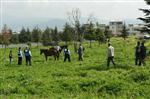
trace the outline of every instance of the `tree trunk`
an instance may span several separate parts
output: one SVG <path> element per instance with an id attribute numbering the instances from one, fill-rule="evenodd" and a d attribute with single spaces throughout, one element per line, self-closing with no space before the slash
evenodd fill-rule
<path id="1" fill-rule="evenodd" d="M 5 46 L 4 49 L 4 65 L 6 65 L 6 44 L 3 46 Z"/>
<path id="2" fill-rule="evenodd" d="M 65 41 L 65 45 L 68 45 L 68 43 L 69 42 Z"/>
<path id="3" fill-rule="evenodd" d="M 74 41 L 74 52 L 77 53 L 77 43 L 78 42 Z"/>
<path id="4" fill-rule="evenodd" d="M 98 43 L 100 47 L 101 42 L 99 40 Z"/>
<path id="5" fill-rule="evenodd" d="M 90 40 L 90 46 L 88 47 L 92 48 L 92 40 Z"/>
<path id="6" fill-rule="evenodd" d="M 39 46 L 38 45 L 38 41 L 37 44 L 37 49 Z"/>

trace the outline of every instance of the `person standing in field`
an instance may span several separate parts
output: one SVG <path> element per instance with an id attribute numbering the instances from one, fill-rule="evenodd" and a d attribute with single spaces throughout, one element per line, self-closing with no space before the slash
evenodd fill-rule
<path id="1" fill-rule="evenodd" d="M 9 56 L 10 64 L 12 64 L 13 59 L 12 48 L 9 53 Z"/>
<path id="2" fill-rule="evenodd" d="M 22 62 L 23 54 L 21 50 L 21 47 L 19 47 L 18 52 L 18 65 L 22 65 Z"/>
<path id="3" fill-rule="evenodd" d="M 66 62 L 67 58 L 70 63 L 71 61 L 71 57 L 70 50 L 66 47 L 64 50 L 64 62 Z"/>
<path id="4" fill-rule="evenodd" d="M 146 63 L 145 65 L 146 52 L 146 47 L 144 46 L 144 42 L 142 42 L 140 48 L 140 58 L 139 65 L 140 67 L 142 63 L 145 67 Z"/>
<path id="5" fill-rule="evenodd" d="M 135 65 L 138 65 L 140 60 L 140 42 L 138 40 L 137 45 L 135 48 Z"/>
<path id="6" fill-rule="evenodd" d="M 83 61 L 83 56 L 84 48 L 80 43 L 78 51 L 78 59 L 79 61 Z"/>
<path id="7" fill-rule="evenodd" d="M 115 67 L 114 56 L 114 48 L 109 42 L 108 47 L 108 54 L 107 52 L 108 56 L 107 61 L 107 66 L 109 67 L 111 61 Z"/>
<path id="8" fill-rule="evenodd" d="M 26 65 L 31 65 L 31 55 L 32 57 L 30 49 L 27 47 L 26 48 L 24 51 L 26 61 Z"/>

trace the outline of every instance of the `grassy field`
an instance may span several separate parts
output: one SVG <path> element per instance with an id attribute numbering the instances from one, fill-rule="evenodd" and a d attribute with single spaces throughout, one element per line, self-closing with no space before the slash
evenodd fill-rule
<path id="1" fill-rule="evenodd" d="M 116 68 L 111 64 L 110 68 L 107 68 L 106 63 L 107 53 L 107 44 L 103 44 L 99 46 L 97 42 L 93 42 L 92 48 L 88 48 L 89 44 L 87 43 L 84 44 L 85 50 L 84 61 L 79 63 L 78 59 L 78 55 L 73 52 L 73 48 L 70 44 L 69 48 L 71 51 L 71 63 L 68 62 L 64 63 L 63 60 L 63 53 L 61 56 L 59 61 L 54 61 L 53 57 L 50 57 L 46 63 L 44 56 L 40 55 L 39 48 L 31 48 L 32 54 L 33 55 L 32 62 L 32 66 L 25 66 L 25 59 L 23 59 L 23 65 L 19 66 L 17 64 L 17 48 L 12 50 L 15 58 L 11 66 L 7 56 L 7 62 L 6 66 L 2 65 L 0 67 L 0 98 L 3 99 L 45 99 L 56 99 L 54 98 L 63 99 L 150 99 L 150 62 L 148 58 L 146 61 L 146 66 L 134 66 L 134 48 L 137 41 L 134 37 L 130 37 L 125 41 L 121 38 L 112 38 L 111 40 L 113 45 L 115 49 L 115 56 Z M 150 51 L 150 43 L 148 40 L 145 44 Z M 2 59 L 3 51 L 4 50 L 0 49 L 1 53 L 1 61 Z M 9 49 L 6 50 L 9 52 Z"/>

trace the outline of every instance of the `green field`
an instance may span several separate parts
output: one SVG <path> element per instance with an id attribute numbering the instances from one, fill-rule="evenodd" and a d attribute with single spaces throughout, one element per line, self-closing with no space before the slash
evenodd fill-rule
<path id="1" fill-rule="evenodd" d="M 115 49 L 115 56 L 116 68 L 111 64 L 110 68 L 107 68 L 106 64 L 107 54 L 107 44 L 102 44 L 99 46 L 97 42 L 93 42 L 92 48 L 89 48 L 89 43 L 84 43 L 85 50 L 84 61 L 79 63 L 77 54 L 74 53 L 72 45 L 68 46 L 71 51 L 71 63 L 68 62 L 64 63 L 63 60 L 63 55 L 62 53 L 59 61 L 54 61 L 53 57 L 50 57 L 46 63 L 44 56 L 40 54 L 39 48 L 31 48 L 32 54 L 32 66 L 25 66 L 25 59 L 23 59 L 23 65 L 19 66 L 17 64 L 17 48 L 13 49 L 14 59 L 12 66 L 9 63 L 8 57 L 7 58 L 7 62 L 6 66 L 2 65 L 0 67 L 0 98 L 3 99 L 53 99 L 57 98 L 62 99 L 150 99 L 150 62 L 148 58 L 146 61 L 146 66 L 134 66 L 134 48 L 137 41 L 134 37 L 130 37 L 125 41 L 121 38 L 112 38 L 111 41 Z M 148 40 L 145 44 L 150 51 L 150 43 Z M 3 49 L 0 49 L 1 53 L 3 53 Z M 3 56 L 1 56 L 1 62 Z M 9 52 L 9 49 L 6 50 Z M 8 56 L 8 52 L 7 55 Z"/>

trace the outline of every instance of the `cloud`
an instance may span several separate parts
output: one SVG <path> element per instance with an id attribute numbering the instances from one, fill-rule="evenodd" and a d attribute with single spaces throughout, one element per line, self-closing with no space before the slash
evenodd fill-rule
<path id="1" fill-rule="evenodd" d="M 143 13 L 138 10 L 140 8 L 148 8 L 148 7 L 144 1 L 145 0 L 110 0 L 114 2 L 71 2 L 50 2 L 47 0 L 42 0 L 38 2 L 35 2 L 38 0 L 27 0 L 27 2 L 4 2 L 2 8 L 3 6 L 3 13 L 2 18 L 3 16 L 3 22 L 10 24 L 15 24 L 13 20 L 16 20 L 23 24 L 25 23 L 30 25 L 30 23 L 34 22 L 38 23 L 39 22 L 45 21 L 53 19 L 65 19 L 67 22 L 67 12 L 69 12 L 74 8 L 78 8 L 80 9 L 82 13 L 82 17 L 86 17 L 90 14 L 91 14 L 98 19 L 111 20 L 118 20 L 131 19 L 135 19 L 138 17 L 143 16 Z M 134 2 L 120 2 L 122 1 L 136 1 Z M 111 1 L 109 0 L 97 0 L 100 1 Z M 62 1 L 60 0 L 54 0 L 57 1 Z M 24 0 L 19 0 L 22 1 L 26 1 Z M 116 1 L 121 1 L 119 2 L 115 2 Z M 84 1 L 86 0 L 82 0 L 80 1 Z M 10 0 L 12 1 L 14 0 Z"/>

